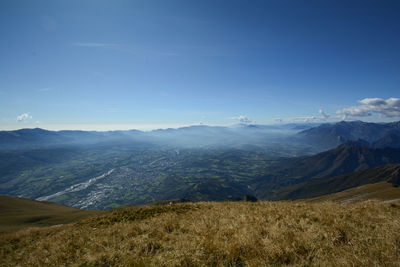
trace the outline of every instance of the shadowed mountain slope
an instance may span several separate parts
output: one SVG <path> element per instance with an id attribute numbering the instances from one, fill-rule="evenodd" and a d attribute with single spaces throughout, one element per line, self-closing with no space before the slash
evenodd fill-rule
<path id="1" fill-rule="evenodd" d="M 391 164 L 382 166 L 365 170 L 333 177 L 325 178 L 315 179 L 286 188 L 282 188 L 280 192 L 276 195 L 276 199 L 294 199 L 311 198 L 342 191 L 351 188 L 363 185 L 381 182 L 388 182 L 394 184 L 400 185 L 400 164 Z"/>
<path id="2" fill-rule="evenodd" d="M 374 142 L 372 145 L 373 147 L 378 148 L 383 148 L 387 147 L 400 148 L 400 133 L 391 133 Z"/>
<path id="3" fill-rule="evenodd" d="M 400 150 L 391 148 L 379 149 L 372 149 L 364 146 L 358 142 L 348 142 L 334 149 L 303 159 L 297 160 L 290 166 L 282 168 L 285 173 L 293 177 L 313 178 L 333 176 L 336 175 L 365 169 L 385 164 L 400 162 Z"/>
<path id="4" fill-rule="evenodd" d="M 259 179 L 254 185 L 255 191 L 257 196 L 266 199 L 286 199 L 281 194 L 282 187 L 290 186 L 318 178 L 326 178 L 368 169 L 382 165 L 400 163 L 400 149 L 389 148 L 381 149 L 375 149 L 366 147 L 358 142 L 348 142 L 334 149 L 306 158 L 298 158 L 287 162 L 274 170 L 268 175 Z M 361 185 L 356 183 L 354 186 Z"/>

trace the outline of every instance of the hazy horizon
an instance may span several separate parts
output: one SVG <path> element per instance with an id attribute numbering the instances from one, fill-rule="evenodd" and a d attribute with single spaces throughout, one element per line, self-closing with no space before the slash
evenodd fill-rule
<path id="1" fill-rule="evenodd" d="M 0 128 L 0 131 L 13 131 L 25 129 L 42 129 L 50 131 L 61 131 L 65 130 L 78 131 L 96 131 L 100 132 L 113 131 L 123 131 L 136 130 L 146 132 L 157 130 L 178 129 L 188 127 L 198 126 L 219 127 L 224 127 L 233 128 L 243 126 L 248 126 L 252 125 L 261 126 L 281 127 L 292 124 L 295 125 L 318 125 L 326 123 L 332 124 L 337 123 L 343 121 L 350 122 L 359 121 L 367 123 L 387 123 L 396 122 L 400 120 L 378 121 L 356 120 L 339 120 L 337 121 L 331 121 L 309 122 L 276 122 L 263 124 L 255 123 L 251 123 L 247 124 L 243 123 L 229 124 L 206 124 L 202 123 L 192 124 L 145 124 L 139 125 L 129 124 L 119 124 L 97 125 L 53 125 L 49 127 L 39 126 L 25 127 L 22 125 L 18 128 Z"/>
<path id="2" fill-rule="evenodd" d="M 184 124 L 167 124 L 163 123 L 157 124 L 128 124 L 119 124 L 97 125 L 59 125 L 51 125 L 48 127 L 39 127 L 39 125 L 34 126 L 30 127 L 23 127 L 23 125 L 19 128 L 0 129 L 0 131 L 10 131 L 24 129 L 32 129 L 37 128 L 54 131 L 69 130 L 97 131 L 107 131 L 130 130 L 151 131 L 161 129 L 176 129 L 185 127 L 198 126 L 223 127 L 233 127 L 249 125 L 275 126 L 285 125 L 290 123 L 277 122 L 267 124 L 260 124 L 256 123 L 246 124 L 241 123 L 229 124 L 206 124 L 202 123 Z M 299 122 L 296 124 L 305 124 L 300 122 Z"/>

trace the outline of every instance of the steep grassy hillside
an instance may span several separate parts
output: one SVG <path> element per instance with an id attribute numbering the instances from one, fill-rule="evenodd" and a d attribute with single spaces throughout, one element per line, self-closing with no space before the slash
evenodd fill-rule
<path id="1" fill-rule="evenodd" d="M 49 202 L 41 202 L 24 198 L 20 198 L 5 196 L 0 196 L 0 233 L 16 231 L 28 227 L 38 227 L 64 224 L 73 222 L 101 213 L 98 211 L 81 210 Z"/>
<path id="2" fill-rule="evenodd" d="M 312 202 L 331 201 L 338 202 L 343 204 L 348 203 L 358 202 L 370 200 L 376 200 L 383 201 L 387 203 L 391 203 L 400 202 L 400 187 L 394 184 L 386 182 L 379 182 L 377 183 L 369 184 L 349 189 L 338 193 L 330 194 L 308 200 L 306 201 Z"/>
<path id="3" fill-rule="evenodd" d="M 386 204 L 373 202 L 343 205 L 333 203 L 275 202 L 258 202 L 254 203 L 232 202 L 189 203 L 158 206 L 127 207 L 114 210 L 105 215 L 85 220 L 74 224 L 42 229 L 31 229 L 1 236 L 0 241 L 0 260 L 4 266 L 193 266 L 279 266 L 283 265 L 302 266 L 400 266 L 400 205 L 393 203 Z"/>

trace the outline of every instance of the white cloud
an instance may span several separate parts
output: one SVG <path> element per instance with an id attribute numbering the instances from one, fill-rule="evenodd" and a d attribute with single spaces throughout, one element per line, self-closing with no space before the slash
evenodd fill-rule
<path id="1" fill-rule="evenodd" d="M 386 101 L 380 98 L 366 98 L 359 101 L 359 102 L 365 105 L 371 105 L 376 106 L 385 105 L 386 103 Z"/>
<path id="2" fill-rule="evenodd" d="M 17 117 L 17 121 L 20 122 L 27 121 L 25 120 L 30 119 L 33 117 L 31 116 L 27 113 L 24 113 L 18 116 Z"/>
<path id="3" fill-rule="evenodd" d="M 337 111 L 337 114 L 342 115 L 343 120 L 344 119 L 350 116 L 359 117 L 371 116 L 374 113 L 384 117 L 388 117 L 391 118 L 396 117 L 400 117 L 400 98 L 390 98 L 386 100 L 379 98 L 366 98 L 359 101 L 362 105 L 345 108 L 341 110 Z"/>
<path id="4" fill-rule="evenodd" d="M 330 115 L 325 113 L 322 109 L 319 109 L 319 113 L 326 119 L 330 118 Z"/>
<path id="5" fill-rule="evenodd" d="M 239 115 L 239 116 L 229 118 L 232 119 L 237 120 L 241 123 L 246 124 L 248 124 L 252 122 L 249 118 L 243 115 Z"/>

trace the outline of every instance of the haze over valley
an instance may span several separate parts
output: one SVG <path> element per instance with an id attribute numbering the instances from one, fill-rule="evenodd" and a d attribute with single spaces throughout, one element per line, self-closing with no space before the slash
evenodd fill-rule
<path id="1" fill-rule="evenodd" d="M 281 192 L 292 186 L 319 178 L 328 178 L 388 164 L 400 164 L 400 144 L 396 137 L 400 136 L 400 122 L 381 124 L 354 121 L 320 125 L 306 124 L 294 124 L 278 126 L 248 125 L 239 125 L 232 127 L 195 126 L 175 129 L 157 130 L 148 132 L 134 131 L 95 132 L 75 131 L 48 131 L 40 129 L 28 129 L 0 132 L 2 148 L 1 155 L 2 160 L 0 193 L 10 195 L 55 202 L 79 208 L 92 209 L 107 209 L 128 204 L 141 204 L 173 199 L 189 199 L 193 201 L 239 200 L 245 195 L 253 195 L 258 198 L 267 200 L 288 199 Z M 351 186 L 362 185 L 366 182 L 360 181 Z M 329 193 L 335 192 L 336 188 L 330 188 Z M 386 180 L 384 176 L 375 182 Z M 337 188 L 337 192 L 346 188 Z M 393 142 L 382 142 L 388 139 Z"/>

